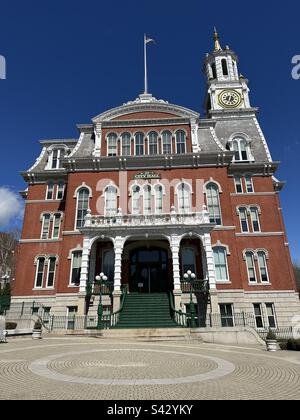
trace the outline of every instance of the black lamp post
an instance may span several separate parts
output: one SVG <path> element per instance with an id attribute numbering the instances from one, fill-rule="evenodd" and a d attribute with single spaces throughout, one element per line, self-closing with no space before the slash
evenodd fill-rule
<path id="1" fill-rule="evenodd" d="M 102 283 L 107 281 L 108 280 L 107 276 L 103 273 L 99 273 L 101 274 L 95 277 L 95 284 L 99 284 L 99 303 L 97 312 L 98 316 L 97 327 L 98 330 L 102 329 L 103 326 L 102 321 L 103 311 L 102 298 L 101 287 Z"/>
<path id="2" fill-rule="evenodd" d="M 189 270 L 185 275 L 184 273 L 184 279 L 190 282 L 190 305 L 191 323 L 191 328 L 195 328 L 196 327 L 195 320 L 195 309 L 193 301 L 193 282 L 196 278 L 196 275 Z"/>

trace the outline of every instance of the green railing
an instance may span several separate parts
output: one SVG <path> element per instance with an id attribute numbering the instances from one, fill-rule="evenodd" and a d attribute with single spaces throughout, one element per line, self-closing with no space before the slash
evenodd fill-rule
<path id="1" fill-rule="evenodd" d="M 122 312 L 124 308 L 125 303 L 128 292 L 128 285 L 124 285 L 123 287 L 122 285 L 122 293 L 121 300 L 120 309 L 114 313 L 111 314 L 110 327 L 115 327 L 119 321 L 120 315 Z"/>

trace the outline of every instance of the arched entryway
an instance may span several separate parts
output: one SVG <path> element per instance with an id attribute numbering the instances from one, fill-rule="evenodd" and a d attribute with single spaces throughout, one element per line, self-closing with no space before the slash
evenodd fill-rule
<path id="1" fill-rule="evenodd" d="M 169 263 L 167 250 L 159 247 L 141 247 L 130 251 L 129 289 L 129 291 L 133 293 L 137 292 L 144 293 L 165 293 L 170 291 L 170 286 L 168 273 Z"/>

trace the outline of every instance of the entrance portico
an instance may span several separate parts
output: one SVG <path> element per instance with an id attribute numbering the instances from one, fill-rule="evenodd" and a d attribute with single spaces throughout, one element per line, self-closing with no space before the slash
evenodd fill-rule
<path id="1" fill-rule="evenodd" d="M 196 253 L 195 262 L 201 266 L 198 274 L 198 278 L 209 282 L 211 297 L 211 310 L 217 312 L 215 303 L 216 289 L 215 272 L 211 242 L 211 232 L 214 227 L 209 221 L 208 213 L 205 208 L 201 213 L 183 215 L 173 214 L 164 217 L 146 216 L 123 216 L 120 211 L 115 218 L 106 218 L 99 216 L 93 216 L 88 212 L 83 230 L 84 238 L 80 283 L 79 303 L 78 308 L 81 314 L 88 313 L 85 304 L 87 282 L 93 283 L 97 271 L 105 272 L 113 281 L 113 312 L 119 311 L 121 296 L 121 286 L 127 284 L 129 293 L 140 293 L 144 294 L 173 292 L 176 310 L 182 310 L 182 293 L 181 282 L 183 278 L 183 271 L 191 262 L 182 262 L 181 245 L 187 238 L 198 243 L 200 251 Z M 104 262 L 103 252 L 99 257 L 99 244 L 101 249 L 106 251 L 107 258 Z M 103 259 L 99 266 L 99 258 Z"/>

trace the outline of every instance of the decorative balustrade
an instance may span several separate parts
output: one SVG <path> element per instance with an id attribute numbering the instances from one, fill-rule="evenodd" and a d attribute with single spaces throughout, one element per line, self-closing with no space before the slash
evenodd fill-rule
<path id="1" fill-rule="evenodd" d="M 186 225 L 193 226 L 205 225 L 210 224 L 209 215 L 206 209 L 200 212 L 181 214 L 177 213 L 173 210 L 168 214 L 151 214 L 147 215 L 143 214 L 137 214 L 123 215 L 120 209 L 115 216 L 90 215 L 92 214 L 89 210 L 85 218 L 85 228 L 109 228 L 114 227 L 118 228 L 122 227 L 161 226 L 170 226 L 175 225 L 182 226 Z"/>

